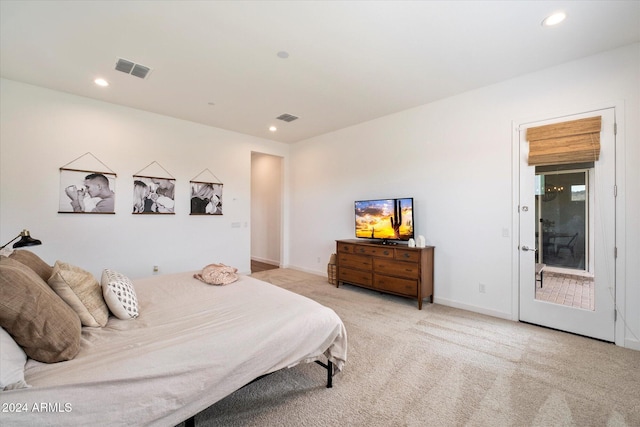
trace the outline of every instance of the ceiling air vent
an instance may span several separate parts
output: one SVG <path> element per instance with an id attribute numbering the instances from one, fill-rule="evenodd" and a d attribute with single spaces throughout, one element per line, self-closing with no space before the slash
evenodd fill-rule
<path id="1" fill-rule="evenodd" d="M 286 122 L 291 122 L 299 118 L 299 117 L 286 113 L 284 113 L 277 117 L 276 119 L 285 121 Z"/>
<path id="2" fill-rule="evenodd" d="M 131 61 L 120 58 L 119 57 L 114 68 L 117 70 L 129 74 L 133 76 L 138 77 L 143 79 L 147 77 L 151 70 L 150 68 L 139 64 L 137 64 Z"/>

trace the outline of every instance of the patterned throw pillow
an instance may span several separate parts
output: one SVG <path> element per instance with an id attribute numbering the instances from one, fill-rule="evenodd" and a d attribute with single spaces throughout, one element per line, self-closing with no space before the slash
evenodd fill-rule
<path id="1" fill-rule="evenodd" d="M 101 280 L 102 291 L 104 298 L 111 312 L 119 319 L 130 319 L 137 318 L 139 314 L 138 302 L 134 287 L 129 278 L 119 273 L 109 269 L 104 269 Z"/>

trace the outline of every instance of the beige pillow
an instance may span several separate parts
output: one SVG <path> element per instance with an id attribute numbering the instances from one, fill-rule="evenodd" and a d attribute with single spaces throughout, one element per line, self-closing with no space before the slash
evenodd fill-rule
<path id="1" fill-rule="evenodd" d="M 100 285 L 92 274 L 78 267 L 60 261 L 56 261 L 52 274 L 48 281 L 49 286 L 77 313 L 83 326 L 97 327 L 101 327 L 105 326 L 108 320 L 109 312 L 103 297 Z"/>
<path id="2" fill-rule="evenodd" d="M 101 279 L 101 284 L 104 298 L 110 310 L 117 318 L 126 320 L 129 319 L 137 318 L 139 314 L 139 310 L 137 298 L 134 287 L 129 278 L 122 274 L 109 269 L 104 269 Z"/>
<path id="3" fill-rule="evenodd" d="M 30 268 L 35 272 L 45 281 L 49 279 L 53 271 L 53 267 L 48 264 L 39 257 L 34 253 L 27 250 L 14 250 L 10 257 L 15 260 L 20 262 Z"/>
<path id="4" fill-rule="evenodd" d="M 76 313 L 32 270 L 20 262 L 4 257 L 0 257 L 0 326 L 5 329 L 22 348 L 29 357 L 44 363 L 52 363 L 71 359 L 76 356 L 80 348 L 81 323 Z"/>

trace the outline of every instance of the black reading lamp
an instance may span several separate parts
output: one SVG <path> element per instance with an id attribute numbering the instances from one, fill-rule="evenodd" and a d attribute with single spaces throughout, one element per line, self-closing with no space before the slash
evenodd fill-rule
<path id="1" fill-rule="evenodd" d="M 0 250 L 5 248 L 8 245 L 20 237 L 21 239 L 13 245 L 13 248 L 17 248 L 31 246 L 41 245 L 43 243 L 39 240 L 31 238 L 29 231 L 25 228 L 20 234 L 1 247 L 0 246 Z"/>

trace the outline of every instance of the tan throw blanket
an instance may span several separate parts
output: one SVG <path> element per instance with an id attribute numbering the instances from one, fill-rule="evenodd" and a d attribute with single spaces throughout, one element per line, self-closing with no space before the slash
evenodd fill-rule
<path id="1" fill-rule="evenodd" d="M 234 282 L 238 280 L 237 269 L 223 264 L 209 264 L 203 268 L 202 272 L 194 274 L 194 278 L 198 279 L 205 283 L 213 285 L 226 285 Z"/>

